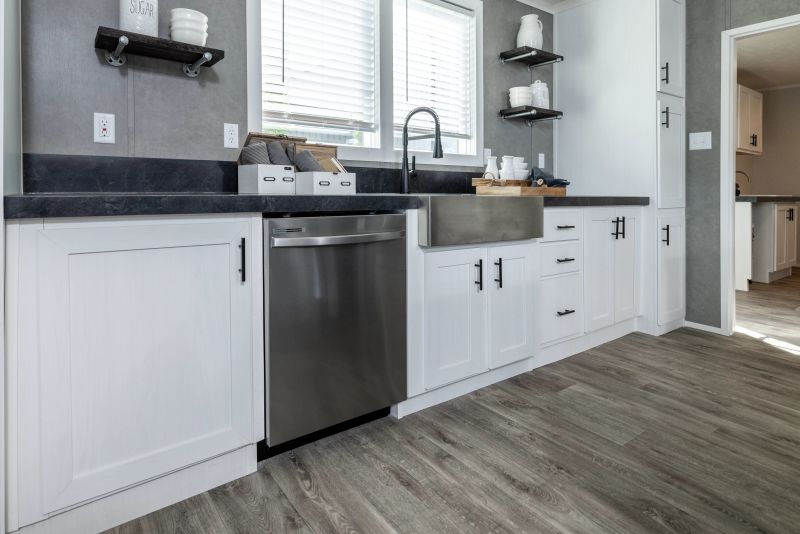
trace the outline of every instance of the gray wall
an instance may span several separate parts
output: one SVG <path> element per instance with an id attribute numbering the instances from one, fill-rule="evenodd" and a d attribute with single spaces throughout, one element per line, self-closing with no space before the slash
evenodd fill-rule
<path id="1" fill-rule="evenodd" d="M 753 194 L 785 194 L 800 195 L 800 132 L 800 87 L 782 90 L 764 92 L 764 113 L 763 154 L 759 156 L 738 156 L 750 160 L 752 172 L 751 176 L 752 180 L 751 190 Z"/>
<path id="2" fill-rule="evenodd" d="M 718 327 L 721 319 L 720 300 L 720 221 L 719 216 L 720 196 L 720 157 L 719 144 L 720 122 L 720 85 L 721 31 L 800 13 L 800 0 L 687 0 L 687 127 L 689 132 L 712 131 L 714 141 L 712 150 L 687 152 L 687 321 Z"/>
<path id="3" fill-rule="evenodd" d="M 19 193 L 21 188 L 21 114 L 20 93 L 21 89 L 20 74 L 20 35 L 19 28 L 20 16 L 18 0 L 6 0 L 4 7 L 4 28 L 3 39 L 4 69 L 2 76 L 4 105 L 3 114 L 3 185 L 5 194 Z"/>
<path id="4" fill-rule="evenodd" d="M 538 67 L 530 71 L 523 65 L 512 63 L 503 65 L 499 61 L 499 54 L 516 46 L 516 38 L 521 16 L 534 13 L 539 15 L 544 27 L 544 50 L 553 50 L 553 19 L 552 15 L 513 0 L 484 0 L 484 37 L 483 41 L 484 67 L 484 144 L 495 156 L 510 155 L 525 156 L 527 161 L 537 164 L 538 153 L 546 154 L 546 168 L 553 169 L 553 127 L 551 122 L 541 122 L 530 127 L 523 121 L 504 121 L 497 115 L 500 110 L 508 107 L 508 89 L 515 86 L 529 85 L 536 80 L 542 80 L 550 86 L 551 103 L 554 94 L 552 66 Z"/>
<path id="5" fill-rule="evenodd" d="M 98 25 L 117 27 L 119 3 L 115 0 L 74 0 L 58 2 L 50 0 L 24 0 L 22 11 L 23 147 L 25 152 L 60 154 L 156 157 L 188 159 L 231 160 L 237 158 L 238 151 L 223 148 L 223 123 L 239 123 L 241 137 L 246 134 L 246 69 L 245 0 L 192 0 L 191 7 L 210 15 L 208 46 L 225 50 L 226 58 L 194 80 L 184 76 L 179 63 L 129 56 L 127 66 L 116 68 L 105 65 L 102 52 L 94 50 L 94 38 Z M 93 112 L 115 113 L 116 117 L 116 145 L 93 144 Z M 169 35 L 169 9 L 188 5 L 180 0 L 159 0 L 160 36 Z"/>

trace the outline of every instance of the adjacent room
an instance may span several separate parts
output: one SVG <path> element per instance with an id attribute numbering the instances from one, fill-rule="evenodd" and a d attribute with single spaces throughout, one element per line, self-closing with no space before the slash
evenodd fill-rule
<path id="1" fill-rule="evenodd" d="M 790 533 L 800 526 L 800 285 L 796 212 L 800 211 L 800 0 L 28 0 L 0 0 L 0 145 L 3 231 L 0 238 L 0 534 L 510 533 Z"/>

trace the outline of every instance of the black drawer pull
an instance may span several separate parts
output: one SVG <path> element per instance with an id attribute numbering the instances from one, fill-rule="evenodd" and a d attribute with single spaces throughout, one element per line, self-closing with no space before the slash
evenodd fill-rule
<path id="1" fill-rule="evenodd" d="M 670 225 L 667 225 L 661 229 L 666 232 L 666 239 L 662 240 L 662 242 L 666 244 L 668 246 L 670 246 Z"/>
<path id="2" fill-rule="evenodd" d="M 557 263 L 561 264 L 568 263 L 576 261 L 576 259 L 574 258 L 560 258 L 556 259 Z"/>
<path id="3" fill-rule="evenodd" d="M 477 267 L 479 271 L 478 272 L 478 280 L 474 282 L 478 287 L 478 291 L 483 291 L 483 259 L 479 259 L 477 264 L 475 264 L 475 267 Z"/>
<path id="4" fill-rule="evenodd" d="M 566 310 L 557 312 L 558 317 L 561 317 L 569 315 L 576 313 L 576 310 L 572 310 L 568 309 Z"/>
<path id="5" fill-rule="evenodd" d="M 559 225 L 555 228 L 557 228 L 557 230 L 567 230 L 573 229 L 577 228 L 573 225 Z"/>
<path id="6" fill-rule="evenodd" d="M 665 121 L 660 124 L 668 129 L 670 128 L 670 108 L 671 107 L 667 106 L 665 111 L 660 112 L 665 116 Z"/>
<path id="7" fill-rule="evenodd" d="M 241 268 L 238 270 L 241 274 L 241 282 L 244 283 L 246 282 L 246 261 L 247 257 L 246 252 L 246 238 L 241 238 L 239 247 L 241 251 Z"/>
<path id="8" fill-rule="evenodd" d="M 665 71 L 665 77 L 660 80 L 666 84 L 670 84 L 669 79 L 670 78 L 669 73 L 669 69 L 670 67 L 669 62 L 666 62 L 665 66 L 661 67 L 661 70 Z"/>
<path id="9" fill-rule="evenodd" d="M 498 283 L 499 290 L 503 288 L 503 261 L 501 257 L 498 261 L 493 264 L 498 267 L 498 277 L 494 281 Z"/>

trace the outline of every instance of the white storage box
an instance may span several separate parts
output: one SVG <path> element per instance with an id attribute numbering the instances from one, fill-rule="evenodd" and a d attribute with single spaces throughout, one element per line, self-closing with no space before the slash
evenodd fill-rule
<path id="1" fill-rule="evenodd" d="M 239 165 L 238 170 L 238 191 L 242 194 L 283 195 L 294 195 L 296 191 L 296 180 L 294 166 L 251 164 L 253 165 Z"/>
<path id="2" fill-rule="evenodd" d="M 356 173 L 316 172 L 296 172 L 297 184 L 296 193 L 307 195 L 356 195 Z"/>

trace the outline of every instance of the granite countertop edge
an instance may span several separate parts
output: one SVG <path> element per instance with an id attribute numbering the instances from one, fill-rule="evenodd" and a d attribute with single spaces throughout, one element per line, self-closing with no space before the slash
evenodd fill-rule
<path id="1" fill-rule="evenodd" d="M 422 205 L 421 197 L 428 196 L 423 193 L 407 195 L 397 194 L 362 194 L 347 196 L 311 196 L 307 195 L 277 196 L 201 193 L 196 194 L 186 193 L 48 193 L 6 195 L 4 199 L 5 219 L 88 217 L 150 215 L 174 215 L 240 213 L 295 213 L 373 211 L 387 211 L 417 209 Z M 599 196 L 569 196 L 565 197 L 545 197 L 544 207 L 578 207 L 631 205 L 644 206 L 649 204 L 649 197 Z"/>
<path id="2" fill-rule="evenodd" d="M 736 202 L 749 203 L 787 203 L 800 202 L 800 196 L 792 195 L 742 195 L 736 198 Z"/>

